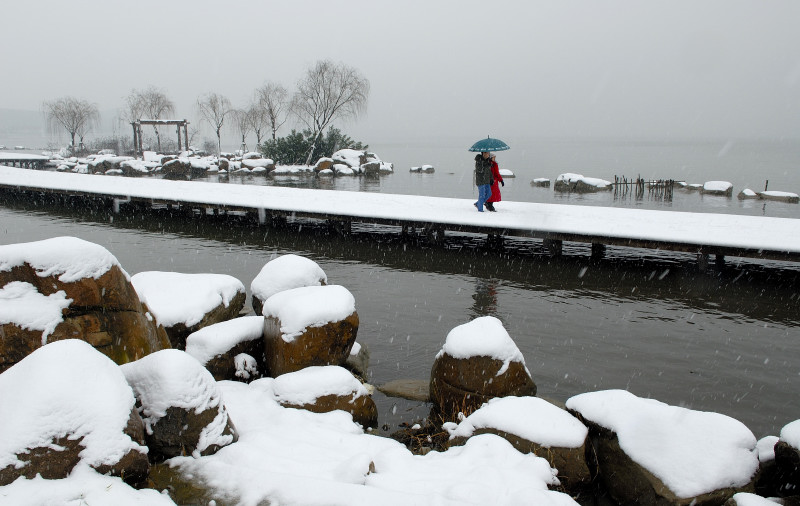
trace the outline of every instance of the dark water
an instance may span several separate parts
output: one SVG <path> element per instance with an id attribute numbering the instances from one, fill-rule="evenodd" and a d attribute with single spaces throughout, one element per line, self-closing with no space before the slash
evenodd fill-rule
<path id="1" fill-rule="evenodd" d="M 355 225 L 353 237 L 342 238 L 315 221 L 294 222 L 283 228 L 260 226 L 241 217 L 178 217 L 163 211 L 113 214 L 70 206 L 0 200 L 0 243 L 28 242 L 60 235 L 76 236 L 102 245 L 112 252 L 130 274 L 147 270 L 222 273 L 237 277 L 248 287 L 265 263 L 278 254 L 295 253 L 314 259 L 326 272 L 330 282 L 345 286 L 354 294 L 361 324 L 357 340 L 371 349 L 370 382 L 377 384 L 400 378 L 427 379 L 434 358 L 450 329 L 481 315 L 497 315 L 522 351 L 541 395 L 563 401 L 577 393 L 612 388 L 628 389 L 635 394 L 694 409 L 725 413 L 745 423 L 759 437 L 778 433 L 782 426 L 800 417 L 800 265 L 733 259 L 704 273 L 698 272 L 691 256 L 611 247 L 602 261 L 590 261 L 588 246 L 566 244 L 563 258 L 549 259 L 539 241 L 509 240 L 502 249 L 485 247 L 483 236 L 447 236 L 445 246 L 435 246 L 418 237 L 403 243 L 393 229 Z M 392 426 L 426 415 L 426 405 L 377 395 L 381 422 Z M 343 183 L 312 183 L 320 186 L 342 184 L 369 191 L 390 183 L 383 180 L 351 179 Z M 276 184 L 296 185 L 309 184 L 287 177 Z"/>

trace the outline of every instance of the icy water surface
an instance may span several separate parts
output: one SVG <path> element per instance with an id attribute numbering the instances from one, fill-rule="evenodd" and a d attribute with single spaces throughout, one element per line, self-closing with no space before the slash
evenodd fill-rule
<path id="1" fill-rule="evenodd" d="M 427 379 L 434 359 L 450 329 L 481 315 L 499 317 L 522 352 L 541 395 L 561 401 L 581 392 L 618 388 L 675 405 L 727 414 L 745 423 L 759 437 L 777 433 L 783 425 L 800 417 L 800 265 L 733 259 L 704 273 L 697 272 L 692 256 L 611 248 L 603 261 L 590 261 L 588 246 L 566 244 L 563 258 L 549 259 L 539 241 L 508 241 L 504 249 L 487 249 L 480 236 L 447 236 L 445 246 L 430 245 L 422 238 L 404 244 L 393 229 L 355 226 L 353 238 L 341 238 L 314 221 L 290 223 L 287 228 L 269 228 L 241 219 L 172 217 L 163 212 L 114 215 L 69 208 L 0 201 L 0 243 L 5 244 L 71 235 L 103 245 L 115 255 L 129 274 L 150 270 L 229 274 L 241 280 L 247 288 L 266 262 L 277 255 L 295 253 L 317 261 L 333 283 L 345 286 L 354 294 L 361 324 L 357 339 L 371 351 L 370 381 L 378 385 L 394 379 Z M 377 395 L 381 422 L 391 430 L 428 412 L 426 405 Z"/>

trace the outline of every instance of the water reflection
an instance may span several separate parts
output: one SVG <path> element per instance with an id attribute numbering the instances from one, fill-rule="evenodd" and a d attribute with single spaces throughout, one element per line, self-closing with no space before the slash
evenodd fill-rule
<path id="1" fill-rule="evenodd" d="M 475 278 L 475 291 L 472 297 L 474 302 L 471 308 L 471 312 L 472 318 L 476 318 L 484 316 L 494 316 L 499 318 L 498 312 L 497 289 L 497 282 L 491 279 Z"/>

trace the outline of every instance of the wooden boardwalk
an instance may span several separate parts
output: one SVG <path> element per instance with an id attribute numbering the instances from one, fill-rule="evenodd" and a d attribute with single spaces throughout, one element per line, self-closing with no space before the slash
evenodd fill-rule
<path id="1" fill-rule="evenodd" d="M 4 152 L 0 152 L 0 164 L 15 167 L 34 169 L 42 169 L 48 161 L 49 159 L 44 156 L 21 153 Z"/>
<path id="2" fill-rule="evenodd" d="M 496 238 L 510 236 L 542 239 L 551 254 L 560 254 L 563 242 L 591 243 L 593 256 L 602 256 L 607 245 L 694 253 L 702 267 L 707 265 L 709 255 L 716 255 L 718 261 L 728 256 L 800 262 L 800 219 L 778 218 L 711 213 L 693 213 L 604 207 L 530 203 L 503 201 L 497 213 L 477 213 L 471 200 L 407 195 L 290 188 L 283 187 L 134 178 L 39 171 L 0 166 L 0 190 L 18 195 L 39 194 L 105 201 L 116 210 L 125 205 L 167 205 L 204 213 L 223 213 L 233 211 L 251 213 L 262 225 L 275 218 L 300 217 L 327 220 L 346 234 L 353 222 L 398 226 L 404 232 L 411 228 L 423 230 L 435 240 L 443 238 L 447 231 L 483 234 Z"/>

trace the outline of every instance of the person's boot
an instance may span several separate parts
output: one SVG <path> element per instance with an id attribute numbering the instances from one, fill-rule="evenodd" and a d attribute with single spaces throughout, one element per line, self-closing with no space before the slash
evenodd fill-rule
<path id="1" fill-rule="evenodd" d="M 486 204 L 485 202 L 485 206 L 489 211 L 493 212 L 496 212 L 496 210 L 491 202 L 487 202 Z"/>

